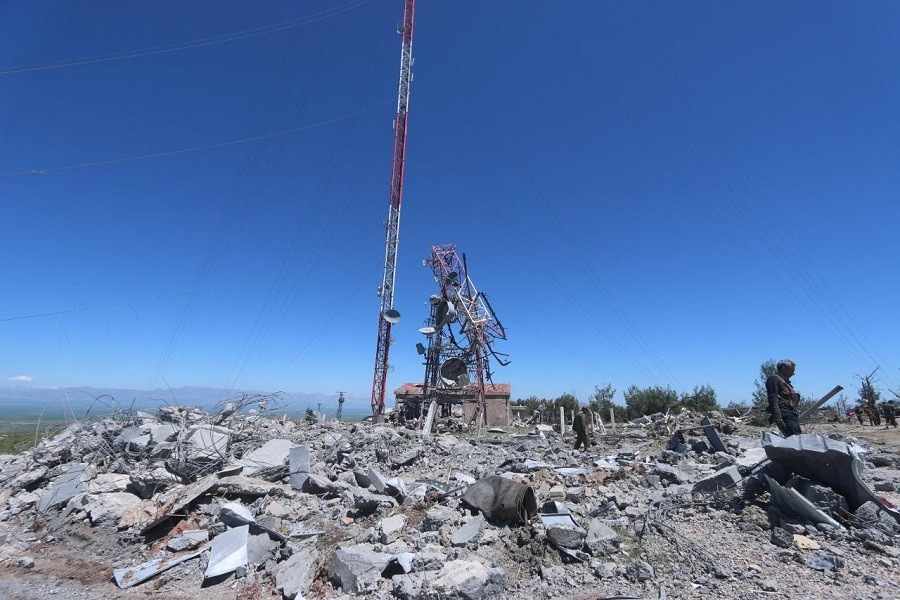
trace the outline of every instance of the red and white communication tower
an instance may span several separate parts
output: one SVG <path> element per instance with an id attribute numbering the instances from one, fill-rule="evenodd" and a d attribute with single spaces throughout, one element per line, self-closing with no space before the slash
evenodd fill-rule
<path id="1" fill-rule="evenodd" d="M 394 140 L 388 218 L 386 225 L 385 255 L 382 284 L 379 288 L 380 306 L 371 404 L 374 415 L 383 414 L 387 381 L 391 326 L 400 320 L 400 313 L 393 308 L 402 195 L 407 133 L 407 115 L 411 80 L 413 28 L 415 0 L 405 0 L 403 22 L 398 32 L 402 39 L 397 111 L 394 126 Z"/>

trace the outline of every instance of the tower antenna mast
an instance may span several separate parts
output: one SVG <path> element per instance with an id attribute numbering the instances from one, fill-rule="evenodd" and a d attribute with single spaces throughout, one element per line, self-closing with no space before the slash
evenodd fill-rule
<path id="1" fill-rule="evenodd" d="M 404 11 L 403 22 L 398 32 L 402 39 L 397 111 L 394 126 L 394 138 L 388 219 L 385 225 L 386 231 L 385 254 L 382 284 L 379 289 L 380 304 L 371 405 L 374 415 L 382 415 L 384 411 L 387 380 L 391 325 L 399 321 L 400 313 L 393 308 L 400 219 L 407 133 L 407 117 L 412 70 L 412 48 L 415 0 L 404 0 Z"/>

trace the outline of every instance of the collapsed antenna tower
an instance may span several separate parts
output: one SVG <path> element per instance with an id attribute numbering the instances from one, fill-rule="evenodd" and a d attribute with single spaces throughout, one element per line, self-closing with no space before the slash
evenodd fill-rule
<path id="1" fill-rule="evenodd" d="M 431 311 L 425 326 L 419 330 L 428 337 L 428 348 L 424 352 L 426 357 L 423 390 L 423 404 L 434 398 L 445 405 L 474 393 L 476 405 L 474 417 L 476 427 L 484 426 L 486 417 L 485 380 L 492 382 L 491 361 L 492 356 L 502 367 L 508 364 L 507 355 L 496 352 L 493 346 L 495 340 L 506 340 L 506 332 L 484 293 L 477 290 L 469 275 L 465 255 L 459 256 L 454 245 L 432 246 L 430 257 L 423 262 L 431 269 L 441 292 L 430 299 Z M 453 333 L 453 322 L 458 323 L 459 337 Z"/>
<path id="2" fill-rule="evenodd" d="M 394 126 L 394 139 L 388 220 L 385 224 L 386 231 L 385 254 L 382 283 L 377 292 L 381 298 L 378 322 L 378 329 L 371 404 L 374 416 L 383 415 L 389 363 L 388 358 L 391 341 L 391 326 L 400 320 L 400 313 L 393 308 L 401 207 L 407 132 L 407 115 L 412 74 L 412 48 L 415 0 L 405 0 L 403 22 L 398 31 L 402 39 L 397 111 Z"/>

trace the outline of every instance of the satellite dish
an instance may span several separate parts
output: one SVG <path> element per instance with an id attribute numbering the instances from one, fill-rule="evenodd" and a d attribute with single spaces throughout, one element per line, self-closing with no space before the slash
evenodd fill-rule
<path id="1" fill-rule="evenodd" d="M 452 272 L 448 273 L 445 279 L 446 282 L 451 284 L 455 282 L 458 278 L 458 273 L 454 271 L 450 271 Z"/>
<path id="2" fill-rule="evenodd" d="M 457 317 L 457 311 L 453 303 L 446 300 L 441 300 L 440 304 L 438 304 L 435 313 L 435 322 L 436 320 L 435 328 L 439 330 L 445 325 L 454 321 Z"/>
<path id="3" fill-rule="evenodd" d="M 435 333 L 436 329 L 433 327 L 427 326 L 429 327 L 425 327 L 419 328 L 419 332 L 425 335 L 429 336 Z"/>
<path id="4" fill-rule="evenodd" d="M 469 383 L 466 364 L 461 358 L 453 357 L 443 362 L 439 370 L 440 377 L 444 384 L 451 387 L 458 388 L 463 387 Z"/>
<path id="5" fill-rule="evenodd" d="M 420 355 L 424 355 L 426 351 L 425 346 L 421 343 L 416 343 L 416 349 L 418 354 Z"/>
<path id="6" fill-rule="evenodd" d="M 393 309 L 389 309 L 384 312 L 384 319 L 389 323 L 394 324 L 400 321 L 401 317 L 399 311 Z"/>
<path id="7" fill-rule="evenodd" d="M 442 298 L 437 295 L 434 295 L 430 296 L 429 301 L 432 305 L 436 306 L 440 304 L 442 302 Z"/>

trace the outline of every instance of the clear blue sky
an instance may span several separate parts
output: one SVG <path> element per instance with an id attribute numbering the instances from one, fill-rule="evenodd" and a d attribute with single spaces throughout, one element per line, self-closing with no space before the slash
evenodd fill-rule
<path id="1" fill-rule="evenodd" d="M 496 348 L 511 355 L 512 365 L 497 370 L 496 381 L 511 381 L 514 397 L 572 392 L 584 400 L 596 384 L 631 385 L 714 386 L 722 402 L 749 397 L 762 360 L 789 357 L 799 363 L 794 381 L 801 393 L 818 396 L 840 382 L 854 395 L 855 376 L 878 367 L 881 386 L 900 387 L 897 260 L 900 175 L 900 4 L 893 2 L 449 2 L 420 1 L 417 12 L 407 163 L 395 305 L 405 317 L 394 329 L 389 390 L 424 376 L 415 345 L 435 285 L 423 263 L 432 244 L 453 243 L 467 255 L 472 280 L 488 294 L 510 337 Z M 399 55 L 401 0 L 277 2 L 13 2 L 0 3 L 0 265 L 0 375 L 3 385 L 154 387 L 190 385 L 330 393 L 340 389 L 369 401 L 373 365 Z M 25 320 L 11 317 L 116 305 Z M 293 132 L 252 142 L 215 145 L 289 130 Z"/>

